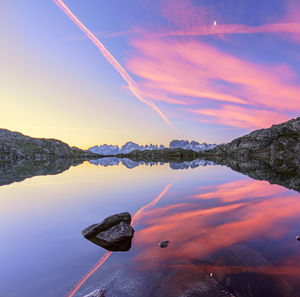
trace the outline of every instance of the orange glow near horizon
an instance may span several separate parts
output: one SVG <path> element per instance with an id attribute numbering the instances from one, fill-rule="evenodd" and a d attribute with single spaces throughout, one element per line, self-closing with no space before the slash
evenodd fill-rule
<path id="1" fill-rule="evenodd" d="M 88 271 L 84 277 L 79 281 L 77 283 L 70 293 L 67 294 L 66 297 L 72 297 L 80 288 L 90 277 L 94 273 L 101 267 L 110 256 L 113 252 L 106 252 L 93 267 L 92 269 Z M 131 222 L 133 226 L 139 218 L 142 212 L 146 209 L 150 207 L 154 207 L 159 201 L 167 192 L 170 188 L 179 178 L 176 178 L 176 179 L 166 186 L 160 194 L 152 201 L 148 204 L 142 207 L 137 211 L 133 217 Z"/>
<path id="2" fill-rule="evenodd" d="M 83 24 L 70 10 L 65 4 L 62 0 L 53 0 L 56 5 L 70 18 L 95 45 L 100 51 L 105 58 L 114 68 L 127 83 L 130 90 L 135 97 L 142 102 L 147 105 L 151 107 L 164 121 L 166 123 L 173 129 L 179 134 L 179 132 L 173 125 L 166 116 L 160 110 L 155 104 L 155 103 L 146 99 L 142 97 L 138 88 L 138 87 L 130 76 L 127 72 L 112 55 L 99 40 L 87 27 L 83 25 Z"/>

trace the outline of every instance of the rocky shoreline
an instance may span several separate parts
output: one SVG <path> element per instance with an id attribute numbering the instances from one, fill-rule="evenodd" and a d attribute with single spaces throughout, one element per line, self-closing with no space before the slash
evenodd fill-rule
<path id="1" fill-rule="evenodd" d="M 101 155 L 73 147 L 55 139 L 32 138 L 17 132 L 13 132 L 0 128 L 0 173 L 9 177 L 5 182 L 0 180 L 0 184 L 7 184 L 14 180 L 23 180 L 25 177 L 17 177 L 18 171 L 11 168 L 19 168 L 25 176 L 30 177 L 36 175 L 59 173 L 86 160 L 95 160 L 103 158 L 114 158 L 127 159 L 136 162 L 165 162 L 182 163 L 199 159 L 215 162 L 215 164 L 227 166 L 234 170 L 247 175 L 255 179 L 264 180 L 281 185 L 300 192 L 300 116 L 287 122 L 264 129 L 257 130 L 238 138 L 227 144 L 219 145 L 212 149 L 203 151 L 196 151 L 177 148 L 172 149 L 168 148 L 156 150 L 136 150 L 126 154 L 106 155 Z M 60 166 L 50 166 L 51 162 Z M 51 168 L 49 171 L 44 168 Z"/>
<path id="2" fill-rule="evenodd" d="M 300 116 L 287 122 L 264 129 L 256 130 L 244 136 L 238 138 L 227 144 L 218 145 L 214 149 L 197 152 L 189 150 L 175 149 L 168 149 L 153 151 L 134 151 L 128 154 L 116 155 L 120 158 L 127 158 L 137 162 L 143 161 L 152 162 L 178 162 L 191 161 L 196 159 L 200 159 L 214 162 L 215 164 L 229 167 L 233 170 L 247 175 L 255 179 L 262 180 L 266 180 L 273 184 L 275 183 L 300 192 Z"/>
<path id="3" fill-rule="evenodd" d="M 29 160 L 38 160 L 36 161 L 44 160 L 64 158 L 64 159 L 83 160 L 87 160 L 92 159 L 99 158 L 101 155 L 79 149 L 75 147 L 71 147 L 67 144 L 59 140 L 54 139 L 40 138 L 33 138 L 29 136 L 26 136 L 18 132 L 14 132 L 4 129 L 0 129 L 0 161 L 15 161 L 24 159 Z"/>

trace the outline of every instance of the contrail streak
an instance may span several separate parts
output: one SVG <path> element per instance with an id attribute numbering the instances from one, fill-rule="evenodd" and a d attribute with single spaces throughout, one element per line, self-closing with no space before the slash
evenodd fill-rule
<path id="1" fill-rule="evenodd" d="M 158 202 L 166 193 L 170 188 L 179 178 L 176 178 L 175 180 L 166 186 L 163 190 L 153 201 L 146 205 L 140 208 L 135 214 L 132 219 L 132 222 L 131 222 L 133 226 L 135 225 L 135 221 L 139 218 L 140 214 L 146 209 L 150 207 L 154 207 Z"/>
<path id="2" fill-rule="evenodd" d="M 80 279 L 72 290 L 72 291 L 67 294 L 66 297 L 72 297 L 80 288 L 91 275 L 98 270 L 99 267 L 104 264 L 107 259 L 109 258 L 112 253 L 112 252 L 109 251 L 104 254 L 93 267 L 93 268 L 88 271 L 84 276 L 84 277 Z M 158 202 L 167 192 L 174 183 L 180 179 L 180 177 L 178 177 L 164 188 L 162 192 L 152 201 L 146 205 L 140 208 L 135 214 L 132 219 L 132 225 L 134 225 L 137 220 L 140 216 L 141 213 L 146 209 L 150 207 L 154 207 Z"/>
<path id="3" fill-rule="evenodd" d="M 152 101 L 147 100 L 140 95 L 138 88 L 133 80 L 127 72 L 112 55 L 99 40 L 87 27 L 83 25 L 83 24 L 70 10 L 65 4 L 62 0 L 53 0 L 56 5 L 80 28 L 86 35 L 96 46 L 100 51 L 108 62 L 113 66 L 120 75 L 127 83 L 130 90 L 135 97 L 145 104 L 151 107 L 154 111 L 158 113 L 161 118 L 172 128 L 178 133 L 178 131 L 169 120 Z"/>

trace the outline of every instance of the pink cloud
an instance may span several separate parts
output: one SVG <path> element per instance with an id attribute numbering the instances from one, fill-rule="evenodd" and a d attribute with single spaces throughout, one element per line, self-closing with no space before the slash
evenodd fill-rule
<path id="1" fill-rule="evenodd" d="M 230 126 L 236 127 L 249 128 L 260 128 L 266 126 L 270 126 L 274 124 L 278 124 L 288 120 L 290 118 L 285 115 L 279 112 L 275 112 L 266 110 L 253 109 L 249 109 L 237 106 L 230 105 L 226 105 L 218 109 L 206 109 L 190 110 L 194 113 L 211 117 L 211 119 L 203 121 L 210 122 L 216 122 Z"/>
<path id="2" fill-rule="evenodd" d="M 186 105 L 186 111 L 215 118 L 216 122 L 232 126 L 247 128 L 258 127 L 264 127 L 271 124 L 288 119 L 289 112 L 300 111 L 300 87 L 292 82 L 298 79 L 297 75 L 285 64 L 273 65 L 263 65 L 250 62 L 224 52 L 217 48 L 199 41 L 187 39 L 179 40 L 172 38 L 163 39 L 151 36 L 147 38 L 131 41 L 136 53 L 127 62 L 127 67 L 132 73 L 140 78 L 138 85 L 150 99 L 165 101 L 165 103 Z M 202 120 L 208 120 L 202 116 Z"/>
<path id="3" fill-rule="evenodd" d="M 209 25 L 199 25 L 187 28 L 189 29 L 179 30 L 166 31 L 158 34 L 161 36 L 204 36 L 208 35 L 229 34 L 264 34 L 269 33 L 267 34 L 275 33 L 279 34 L 283 33 L 294 34 L 300 34 L 300 22 L 298 23 L 282 23 L 266 24 L 258 26 L 249 26 L 237 24 L 217 24 L 215 27 L 213 24 Z"/>

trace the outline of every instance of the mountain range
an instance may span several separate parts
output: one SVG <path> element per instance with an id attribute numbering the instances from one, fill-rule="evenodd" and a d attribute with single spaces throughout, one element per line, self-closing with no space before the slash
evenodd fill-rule
<path id="1" fill-rule="evenodd" d="M 119 148 L 119 146 L 115 145 L 109 145 L 105 144 L 98 146 L 97 145 L 90 148 L 89 149 L 90 152 L 99 154 L 104 155 L 108 155 L 127 154 L 133 151 L 156 150 L 162 150 L 167 148 L 163 145 L 159 145 L 161 146 L 151 144 L 143 146 L 130 141 L 126 143 L 126 144 Z M 169 149 L 182 149 L 195 151 L 197 152 L 205 150 L 209 150 L 214 148 L 218 145 L 214 144 L 201 143 L 194 141 L 189 142 L 188 140 L 172 140 L 169 145 Z"/>

